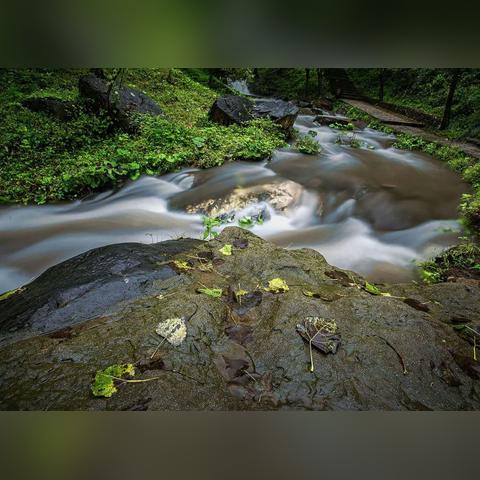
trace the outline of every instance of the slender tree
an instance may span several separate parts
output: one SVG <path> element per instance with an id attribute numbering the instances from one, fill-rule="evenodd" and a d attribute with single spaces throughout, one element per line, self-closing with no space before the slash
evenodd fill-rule
<path id="1" fill-rule="evenodd" d="M 308 97 L 309 92 L 310 74 L 310 68 L 305 68 L 305 97 Z"/>
<path id="2" fill-rule="evenodd" d="M 322 72 L 320 68 L 318 68 L 316 69 L 317 77 L 317 94 L 320 95 L 322 91 Z"/>
<path id="3" fill-rule="evenodd" d="M 448 93 L 446 101 L 443 115 L 440 127 L 440 130 L 443 130 L 447 128 L 450 122 L 451 116 L 451 110 L 453 102 L 456 89 L 461 78 L 462 73 L 462 69 L 452 69 L 450 72 L 450 81 Z"/>
<path id="4" fill-rule="evenodd" d="M 380 68 L 379 71 L 379 101 L 382 102 L 383 102 L 384 98 L 384 90 L 385 78 L 385 74 L 386 72 L 384 68 Z"/>

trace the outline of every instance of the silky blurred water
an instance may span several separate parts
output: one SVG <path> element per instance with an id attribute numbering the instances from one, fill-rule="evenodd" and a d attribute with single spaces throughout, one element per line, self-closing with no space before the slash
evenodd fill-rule
<path id="1" fill-rule="evenodd" d="M 372 281 L 398 282 L 416 278 L 415 262 L 428 257 L 458 242 L 460 227 L 456 220 L 460 195 L 468 189 L 458 176 L 436 160 L 422 153 L 397 150 L 391 147 L 394 137 L 367 128 L 343 135 L 343 144 L 337 142 L 342 132 L 314 123 L 314 116 L 298 116 L 295 126 L 302 136 L 312 130 L 323 149 L 318 155 L 304 155 L 291 147 L 276 151 L 271 160 L 256 163 L 236 162 L 206 170 L 187 169 L 160 177 L 143 177 L 116 191 L 105 192 L 81 201 L 54 205 L 4 207 L 0 209 L 0 291 L 11 289 L 26 283 L 54 264 L 92 248 L 114 243 L 129 242 L 152 243 L 184 236 L 200 238 L 203 228 L 201 215 L 187 213 L 186 208 L 206 200 L 224 197 L 237 188 L 268 184 L 289 180 L 297 183 L 301 193 L 297 202 L 278 212 L 266 201 L 248 206 L 237 214 L 234 224 L 241 216 L 263 210 L 265 219 L 263 225 L 253 225 L 252 232 L 281 246 L 289 248 L 310 247 L 322 253 L 331 264 L 363 274 Z M 357 149 L 348 145 L 352 134 L 361 146 Z"/>

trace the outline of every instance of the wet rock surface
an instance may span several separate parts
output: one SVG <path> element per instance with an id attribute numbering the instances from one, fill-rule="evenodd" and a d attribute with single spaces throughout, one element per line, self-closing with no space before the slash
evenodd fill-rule
<path id="1" fill-rule="evenodd" d="M 318 252 L 308 249 L 285 251 L 241 228 L 227 228 L 214 240 L 207 242 L 183 239 L 151 245 L 135 244 L 115 245 L 92 250 L 48 270 L 25 289 L 0 302 L 0 408 L 5 409 L 91 409 L 96 410 L 177 409 L 343 409 L 448 409 L 480 409 L 480 371 L 472 356 L 472 344 L 452 327 L 462 321 L 474 326 L 480 323 L 480 289 L 478 280 L 463 280 L 424 287 L 412 283 L 379 287 L 395 296 L 415 299 L 407 304 L 400 298 L 372 295 L 357 286 L 364 283 L 358 275 L 331 267 Z M 133 384 L 121 383 L 112 398 L 95 398 L 89 389 L 96 371 L 118 363 L 135 363 L 139 379 L 159 377 L 152 381 Z M 311 372 L 309 345 L 295 327 L 311 316 L 335 322 L 341 342 L 336 353 L 325 354 L 314 348 L 312 352 L 314 368 Z M 178 317 L 185 318 L 187 338 L 177 347 L 162 341 L 155 331 L 159 322 Z M 270 279 L 283 278 L 290 288 L 282 294 L 264 290 Z M 196 291 L 202 286 L 224 290 L 218 299 Z M 232 255 L 223 255 L 218 250 L 226 244 L 234 245 Z M 181 270 L 173 261 L 187 261 L 190 268 Z M 249 294 L 235 295 L 241 288 Z M 306 296 L 305 291 L 316 292 L 315 296 Z"/>

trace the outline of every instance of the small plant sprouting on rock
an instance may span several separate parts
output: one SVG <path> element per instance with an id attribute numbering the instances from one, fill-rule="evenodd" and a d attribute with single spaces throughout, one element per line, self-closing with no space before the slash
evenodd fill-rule
<path id="1" fill-rule="evenodd" d="M 454 325 L 453 327 L 457 332 L 464 333 L 468 336 L 471 336 L 471 340 L 473 344 L 473 359 L 475 362 L 478 360 L 477 355 L 477 348 L 479 347 L 477 344 L 477 337 L 480 337 L 480 332 L 479 332 L 473 328 L 468 325 L 464 324 L 459 324 L 461 325 Z"/>
<path id="2" fill-rule="evenodd" d="M 242 297 L 248 294 L 248 291 L 245 290 L 240 288 L 240 285 L 238 291 L 234 291 L 235 300 L 241 305 Z"/>
<path id="3" fill-rule="evenodd" d="M 264 288 L 265 291 L 268 291 L 272 293 L 282 293 L 286 292 L 290 289 L 289 288 L 287 284 L 284 279 L 278 278 L 273 278 L 275 279 L 270 280 L 267 288 Z"/>
<path id="4" fill-rule="evenodd" d="M 374 146 L 358 139 L 355 133 L 350 134 L 344 133 L 346 132 L 341 132 L 337 137 L 335 141 L 336 144 L 349 146 L 353 148 L 359 148 L 363 147 L 372 150 L 376 149 Z"/>
<path id="5" fill-rule="evenodd" d="M 440 282 L 441 278 L 441 277 L 440 273 L 436 271 L 432 271 L 426 268 L 421 268 L 420 271 L 421 276 L 424 283 L 428 284 L 432 284 Z"/>
<path id="6" fill-rule="evenodd" d="M 205 216 L 204 215 L 203 220 L 204 231 L 202 236 L 203 240 L 207 240 L 211 238 L 215 238 L 219 234 L 218 231 L 214 230 L 214 227 L 220 226 L 222 224 L 221 220 L 216 217 L 211 217 Z"/>

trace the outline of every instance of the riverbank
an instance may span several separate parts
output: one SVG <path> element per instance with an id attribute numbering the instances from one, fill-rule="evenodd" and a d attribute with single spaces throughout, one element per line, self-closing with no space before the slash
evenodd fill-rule
<path id="1" fill-rule="evenodd" d="M 212 89 L 191 79 L 184 71 L 176 69 L 130 69 L 125 72 L 124 84 L 143 92 L 158 105 L 164 115 L 140 115 L 137 132 L 121 131 L 106 113 L 94 114 L 87 100 L 80 96 L 78 86 L 80 77 L 89 74 L 87 70 L 5 70 L 0 70 L 0 114 L 3 120 L 0 132 L 0 204 L 19 203 L 31 203 L 42 204 L 62 200 L 73 200 L 92 192 L 120 185 L 129 179 L 134 180 L 141 175 L 160 175 L 186 166 L 206 168 L 219 165 L 228 160 L 268 158 L 273 150 L 286 144 L 283 134 L 267 119 L 254 120 L 245 126 L 215 124 L 208 119 L 208 113 L 214 101 L 223 91 Z M 40 98 L 55 102 L 49 112 L 35 111 L 27 105 L 37 105 Z M 56 117 L 66 109 L 62 119 Z M 63 111 L 58 112 L 58 104 Z"/>
<path id="2" fill-rule="evenodd" d="M 476 159 L 480 159 L 480 147 L 472 143 L 459 141 L 446 138 L 439 135 L 422 127 L 414 126 L 415 120 L 372 104 L 364 100 L 344 99 L 342 101 L 364 112 L 383 123 L 388 125 L 397 133 L 401 133 L 416 137 L 421 137 L 426 141 L 435 143 L 464 152 L 464 154 Z"/>

